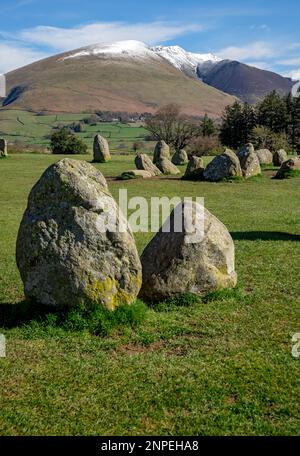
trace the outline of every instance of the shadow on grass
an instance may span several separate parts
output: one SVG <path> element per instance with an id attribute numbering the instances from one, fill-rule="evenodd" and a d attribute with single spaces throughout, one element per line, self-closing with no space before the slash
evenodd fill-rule
<path id="1" fill-rule="evenodd" d="M 243 232 L 231 232 L 231 235 L 234 240 L 247 240 L 254 241 L 258 240 L 271 241 L 300 241 L 300 235 L 281 232 L 249 231 Z"/>

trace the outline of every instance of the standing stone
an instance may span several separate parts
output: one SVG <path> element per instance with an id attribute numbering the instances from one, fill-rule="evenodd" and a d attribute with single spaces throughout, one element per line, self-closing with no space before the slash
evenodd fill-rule
<path id="1" fill-rule="evenodd" d="M 180 174 L 180 173 L 179 169 L 168 159 L 166 158 L 162 158 L 156 162 L 156 164 L 159 170 L 164 174 L 175 175 Z"/>
<path id="2" fill-rule="evenodd" d="M 56 307 L 69 308 L 85 302 L 94 302 L 112 311 L 121 304 L 130 304 L 134 302 L 141 286 L 141 265 L 133 236 L 128 224 L 108 190 L 106 180 L 100 172 L 88 163 L 66 158 L 52 165 L 46 170 L 30 192 L 27 208 L 23 216 L 19 230 L 16 249 L 17 264 L 23 281 L 26 298 L 33 299 L 42 304 Z M 116 230 L 112 223 L 114 220 L 122 224 L 123 230 Z M 107 222 L 109 217 L 111 224 Z"/>
<path id="3" fill-rule="evenodd" d="M 188 156 L 185 150 L 180 150 L 175 152 L 171 160 L 174 165 L 182 165 L 188 163 Z"/>
<path id="4" fill-rule="evenodd" d="M 276 179 L 282 179 L 287 178 L 292 176 L 292 172 L 295 171 L 299 173 L 300 173 L 300 157 L 295 157 L 288 160 L 283 163 L 275 176 Z"/>
<path id="5" fill-rule="evenodd" d="M 273 154 L 267 149 L 260 149 L 255 152 L 257 154 L 260 164 L 265 164 L 267 165 L 272 164 L 273 160 Z"/>
<path id="6" fill-rule="evenodd" d="M 237 281 L 234 265 L 234 246 L 233 241 L 227 229 L 215 216 L 195 202 L 184 202 L 174 209 L 164 226 L 169 222 L 170 232 L 163 232 L 163 226 L 146 247 L 141 257 L 143 272 L 143 282 L 140 295 L 146 300 L 155 302 L 186 293 L 191 293 L 201 296 L 219 289 L 234 287 Z M 175 232 L 178 228 L 174 229 L 178 224 L 175 217 L 181 207 L 181 215 L 184 227 L 184 221 L 188 216 L 192 217 L 193 223 L 199 223 L 200 219 L 195 211 L 204 210 L 204 236 L 197 239 L 190 230 L 184 229 L 180 232 Z"/>
<path id="7" fill-rule="evenodd" d="M 4 139 L 0 138 L 0 157 L 6 157 L 8 155 L 7 150 L 7 141 Z"/>
<path id="8" fill-rule="evenodd" d="M 216 182 L 225 179 L 233 177 L 237 177 L 242 176 L 242 172 L 239 160 L 237 156 L 234 152 L 227 148 L 224 153 L 215 157 L 208 165 L 204 171 L 203 175 L 205 180 Z"/>
<path id="9" fill-rule="evenodd" d="M 93 161 L 97 163 L 102 163 L 111 160 L 110 152 L 108 143 L 106 139 L 100 135 L 96 135 L 94 139 L 93 150 L 94 157 Z"/>
<path id="10" fill-rule="evenodd" d="M 237 155 L 239 159 L 242 171 L 244 177 L 247 178 L 261 174 L 261 169 L 259 161 L 258 156 L 255 154 L 254 149 L 252 144 L 249 145 L 253 147 L 247 147 L 248 145 L 245 146 L 238 151 Z"/>
<path id="11" fill-rule="evenodd" d="M 287 162 L 288 156 L 285 150 L 284 149 L 280 149 L 280 150 L 274 152 L 273 157 L 273 165 L 276 166 L 281 166 L 286 160 Z"/>
<path id="12" fill-rule="evenodd" d="M 246 155 L 251 152 L 254 153 L 255 151 L 254 147 L 252 143 L 247 143 L 238 150 L 237 155 L 240 156 Z"/>
<path id="13" fill-rule="evenodd" d="M 192 156 L 190 159 L 183 177 L 184 180 L 199 180 L 203 179 L 204 166 L 203 159 L 200 157 L 196 156 Z"/>
<path id="14" fill-rule="evenodd" d="M 157 167 L 151 160 L 149 156 L 145 154 L 138 154 L 135 158 L 135 164 L 137 169 L 140 170 L 148 171 L 152 176 L 156 176 L 161 175 L 161 172 Z"/>
<path id="15" fill-rule="evenodd" d="M 162 141 L 158 141 L 156 145 L 154 150 L 153 163 L 156 164 L 160 159 L 165 158 L 169 160 L 170 160 L 170 149 L 168 145 L 167 145 L 165 141 L 161 140 Z"/>

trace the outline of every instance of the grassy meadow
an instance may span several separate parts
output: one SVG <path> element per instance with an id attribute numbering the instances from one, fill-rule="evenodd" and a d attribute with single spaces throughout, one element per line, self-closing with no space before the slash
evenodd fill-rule
<path id="1" fill-rule="evenodd" d="M 15 110 L 0 110 L 0 137 L 5 137 L 9 143 L 28 146 L 36 146 L 45 148 L 50 145 L 50 136 L 54 128 L 62 126 L 69 126 L 76 122 L 83 122 L 83 120 L 92 116 L 93 114 L 85 113 L 77 114 L 67 113 L 48 115 L 41 115 L 27 111 Z M 134 141 L 143 141 L 145 136 L 150 133 L 137 123 L 105 122 L 97 122 L 97 125 L 83 124 L 83 131 L 75 134 L 88 145 L 90 153 L 92 150 L 93 140 L 95 135 L 99 133 L 108 139 L 111 151 L 117 151 L 124 150 L 128 152 L 132 152 L 132 145 Z M 153 143 L 149 143 L 150 149 Z"/>
<path id="2" fill-rule="evenodd" d="M 227 226 L 235 242 L 238 285 L 235 290 L 212 294 L 198 302 L 181 300 L 145 308 L 143 319 L 138 325 L 118 325 L 104 338 L 87 330 L 55 326 L 50 318 L 46 322 L 35 318 L 7 323 L 5 318 L 12 308 L 21 308 L 24 301 L 23 289 L 15 261 L 15 243 L 18 229 L 30 189 L 44 170 L 62 156 L 14 154 L 0 161 L 0 332 L 7 337 L 7 358 L 0 358 L 0 435 L 290 435 L 300 435 L 300 360 L 292 357 L 292 335 L 300 331 L 300 234 L 299 177 L 280 181 L 271 179 L 273 170 L 263 170 L 263 177 L 230 183 L 186 182 L 177 177 L 167 177 L 145 180 L 117 181 L 112 178 L 133 167 L 133 157 L 116 155 L 110 163 L 94 165 L 107 177 L 111 192 L 117 198 L 119 188 L 127 188 L 130 196 L 201 196 L 205 198 L 205 206 Z M 136 233 L 136 240 L 140 253 L 154 234 Z M 75 158 L 90 160 L 89 155 Z M 46 117 L 39 117 L 39 121 L 46 122 Z"/>

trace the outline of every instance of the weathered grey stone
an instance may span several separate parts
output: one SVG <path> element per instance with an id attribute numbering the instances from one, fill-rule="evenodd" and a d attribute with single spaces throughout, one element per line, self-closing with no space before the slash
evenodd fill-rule
<path id="1" fill-rule="evenodd" d="M 161 140 L 162 141 L 158 141 L 156 145 L 154 150 L 153 163 L 156 164 L 160 159 L 165 158 L 170 160 L 170 149 L 168 145 L 167 145 L 165 141 Z"/>
<path id="2" fill-rule="evenodd" d="M 150 172 L 151 176 L 156 176 L 161 175 L 161 172 L 157 167 L 151 160 L 149 156 L 145 154 L 138 154 L 135 158 L 135 164 L 138 170 L 144 170 Z"/>
<path id="3" fill-rule="evenodd" d="M 242 172 L 239 160 L 237 156 L 234 152 L 227 148 L 224 153 L 215 157 L 208 165 L 204 171 L 203 176 L 205 180 L 216 182 L 225 179 L 233 177 L 237 177 L 242 176 Z"/>
<path id="4" fill-rule="evenodd" d="M 239 157 L 245 155 L 246 155 L 251 152 L 254 153 L 255 151 L 254 147 L 252 143 L 248 143 L 244 145 L 238 150 L 237 154 Z"/>
<path id="5" fill-rule="evenodd" d="M 136 169 L 132 170 L 131 170 L 123 172 L 120 177 L 123 180 L 127 180 L 139 178 L 143 178 L 144 179 L 153 177 L 151 173 L 148 171 Z"/>
<path id="6" fill-rule="evenodd" d="M 34 299 L 42 304 L 57 307 L 72 307 L 86 301 L 92 301 L 112 310 L 121 304 L 130 304 L 135 300 L 141 285 L 141 266 L 134 239 L 128 224 L 108 190 L 105 178 L 98 170 L 86 162 L 70 159 L 64 159 L 52 165 L 46 170 L 30 192 L 27 208 L 23 216 L 19 230 L 16 249 L 17 263 L 24 285 L 25 296 L 29 299 Z M 107 224 L 108 217 L 122 224 L 124 230 L 114 230 L 112 226 Z"/>
<path id="7" fill-rule="evenodd" d="M 300 173 L 300 157 L 294 157 L 284 162 L 283 163 L 275 176 L 276 179 L 282 179 L 290 177 L 292 171 L 296 171 Z"/>
<path id="8" fill-rule="evenodd" d="M 287 162 L 288 156 L 285 150 L 284 149 L 280 149 L 280 150 L 274 152 L 273 157 L 273 165 L 276 166 L 281 166 L 286 160 Z"/>
<path id="9" fill-rule="evenodd" d="M 110 152 L 108 143 L 106 139 L 100 135 L 96 135 L 94 139 L 93 150 L 94 157 L 93 161 L 96 162 L 102 163 L 111 160 Z"/>
<path id="10" fill-rule="evenodd" d="M 190 159 L 183 177 L 184 180 L 199 180 L 203 179 L 204 165 L 203 161 L 201 157 L 193 156 Z"/>
<path id="11" fill-rule="evenodd" d="M 172 157 L 172 160 L 171 160 L 174 165 L 182 165 L 188 163 L 188 156 L 185 150 L 178 150 L 180 151 L 176 151 Z"/>
<path id="12" fill-rule="evenodd" d="M 156 162 L 156 164 L 159 170 L 164 174 L 175 175 L 180 174 L 180 173 L 179 169 L 168 159 L 166 158 L 162 158 Z"/>
<path id="13" fill-rule="evenodd" d="M 176 223 L 173 215 L 178 212 L 178 206 L 172 213 L 166 223 L 169 223 L 171 228 L 170 232 L 164 232 L 162 227 L 145 249 L 141 257 L 143 272 L 143 281 L 140 296 L 146 300 L 154 302 L 185 293 L 191 293 L 201 296 L 219 289 L 235 287 L 237 279 L 234 267 L 234 246 L 233 241 L 226 227 L 214 216 L 204 208 L 204 237 L 199 239 L 185 228 L 182 232 L 175 232 Z M 192 216 L 193 223 L 199 223 L 199 217 L 195 214 L 200 208 L 199 203 L 191 202 L 180 203 L 182 210 L 182 221 L 186 220 L 187 214 Z"/>
<path id="14" fill-rule="evenodd" d="M 255 154 L 253 147 L 251 143 L 251 147 L 244 146 L 244 148 L 240 149 L 237 154 L 239 159 L 242 171 L 243 177 L 247 178 L 261 174 L 261 169 L 259 161 L 257 154 Z"/>
<path id="15" fill-rule="evenodd" d="M 273 154 L 267 149 L 260 149 L 254 152 L 257 154 L 260 164 L 272 164 L 273 160 Z"/>
<path id="16" fill-rule="evenodd" d="M 0 138 L 0 157 L 6 157 L 8 155 L 7 150 L 7 141 L 4 139 Z"/>

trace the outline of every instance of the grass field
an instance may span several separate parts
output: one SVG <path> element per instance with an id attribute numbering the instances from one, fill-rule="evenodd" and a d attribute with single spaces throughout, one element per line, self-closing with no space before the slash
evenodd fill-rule
<path id="1" fill-rule="evenodd" d="M 67 126 L 75 122 L 83 121 L 83 119 L 91 117 L 93 114 L 68 114 L 46 115 L 40 115 L 26 111 L 14 110 L 0 110 L 0 137 L 6 138 L 8 142 L 12 143 L 45 147 L 50 145 L 49 135 L 53 132 L 53 127 L 64 125 Z M 93 139 L 96 134 L 100 134 L 106 137 L 108 140 L 112 151 L 116 151 L 120 150 L 133 153 L 132 147 L 133 141 L 143 141 L 145 135 L 149 134 L 145 129 L 137 124 L 114 122 L 111 123 L 107 122 L 103 123 L 99 122 L 95 125 L 84 124 L 82 132 L 75 134 L 79 137 L 88 145 L 90 152 L 92 149 Z M 153 144 L 149 143 L 150 149 Z"/>
<path id="2" fill-rule="evenodd" d="M 123 181 L 109 180 L 109 187 L 116 198 L 120 187 L 127 188 L 130 196 L 204 196 L 206 207 L 228 227 L 235 242 L 238 285 L 236 290 L 216 294 L 191 305 L 162 304 L 155 308 L 148 308 L 143 322 L 136 327 L 125 326 L 117 328 L 107 337 L 94 336 L 87 331 L 67 330 L 37 321 L 0 328 L 7 338 L 7 357 L 0 360 L 0 435 L 158 435 L 300 435 L 300 360 L 291 356 L 293 334 L 300 331 L 300 210 L 299 203 L 300 177 L 279 181 L 269 179 L 272 172 L 264 171 L 263 177 L 244 182 L 226 183 L 184 182 L 177 178 Z M 24 301 L 22 286 L 15 262 L 15 242 L 18 228 L 30 189 L 46 167 L 60 157 L 21 154 L 0 161 L 0 308 L 5 310 Z M 128 156 L 115 156 L 112 162 L 96 166 L 107 176 L 115 176 L 133 167 L 133 158 Z M 153 234 L 137 233 L 136 239 L 140 253 Z"/>

